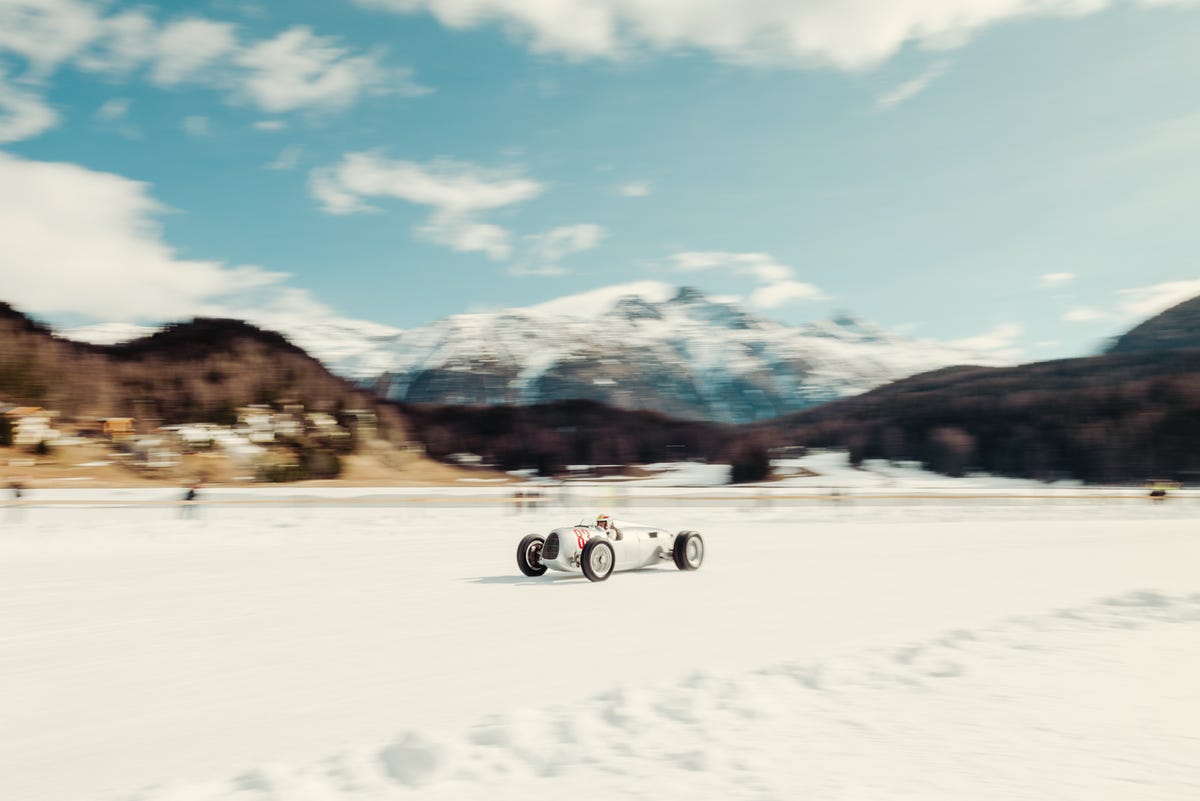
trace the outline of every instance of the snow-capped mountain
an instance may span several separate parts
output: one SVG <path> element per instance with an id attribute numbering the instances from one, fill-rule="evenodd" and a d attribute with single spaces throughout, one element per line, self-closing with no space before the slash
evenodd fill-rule
<path id="1" fill-rule="evenodd" d="M 340 375 L 376 387 L 390 399 L 412 402 L 460 404 L 526 404 L 572 398 L 592 399 L 628 408 L 657 410 L 676 417 L 742 422 L 779 416 L 825 401 L 860 393 L 895 379 L 953 364 L 1000 364 L 994 353 L 904 337 L 872 324 L 845 316 L 795 327 L 752 315 L 735 303 L 706 296 L 698 290 L 656 282 L 639 282 L 600 289 L 523 308 L 454 315 L 426 326 L 405 331 L 369 322 L 343 319 L 310 320 L 276 317 L 247 320 L 257 326 L 278 331 Z M 147 327 L 106 324 L 62 331 L 66 337 L 108 345 L 154 332 Z"/>
<path id="2" fill-rule="evenodd" d="M 520 309 L 457 315 L 399 335 L 385 391 L 389 398 L 414 402 L 466 404 L 524 404 L 571 398 L 589 398 L 628 408 L 652 409 L 680 417 L 742 422 L 781 415 L 822 402 L 862 392 L 889 381 L 952 364 L 995 364 L 995 355 L 939 343 L 905 338 L 871 324 L 845 316 L 796 328 L 752 315 L 734 303 L 710 298 L 695 289 L 645 282 L 607 288 Z"/>

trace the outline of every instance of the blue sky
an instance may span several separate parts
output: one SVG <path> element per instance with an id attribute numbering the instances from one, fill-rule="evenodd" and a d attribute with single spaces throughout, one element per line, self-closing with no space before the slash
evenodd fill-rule
<path id="1" fill-rule="evenodd" d="M 827 0 L 387 0 L 131 4 L 49 0 L 0 0 L 0 298 L 57 326 L 109 321 L 153 323 L 212 313 L 266 320 L 346 318 L 408 329 L 456 312 L 525 305 L 608 285 L 651 279 L 695 286 L 790 324 L 845 311 L 921 338 L 973 342 L 1023 361 L 1087 353 L 1147 315 L 1200 292 L 1195 215 L 1200 189 L 1200 4 L 1181 0 L 942 0 L 892 5 Z"/>

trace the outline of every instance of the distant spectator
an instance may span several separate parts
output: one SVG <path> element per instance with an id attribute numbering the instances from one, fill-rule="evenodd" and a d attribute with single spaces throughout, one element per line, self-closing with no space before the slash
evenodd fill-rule
<path id="1" fill-rule="evenodd" d="M 183 497 L 180 518 L 189 519 L 195 516 L 195 507 L 199 492 L 199 484 L 193 484 L 188 488 Z"/>

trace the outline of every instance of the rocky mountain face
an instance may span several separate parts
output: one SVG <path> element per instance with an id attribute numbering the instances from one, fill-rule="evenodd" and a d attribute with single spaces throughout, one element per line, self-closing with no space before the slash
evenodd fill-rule
<path id="1" fill-rule="evenodd" d="M 1184 348 L 1200 348 L 1200 296 L 1176 305 L 1142 323 L 1117 339 L 1108 353 L 1129 353 L 1155 351 Z"/>
<path id="2" fill-rule="evenodd" d="M 847 316 L 794 328 L 749 314 L 737 305 L 707 297 L 698 290 L 648 282 L 600 290 L 521 309 L 457 315 L 394 337 L 391 369 L 377 385 L 387 398 L 411 403 L 482 405 L 544 403 L 567 399 L 589 399 L 624 408 L 652 410 L 679 418 L 739 423 L 770 418 L 863 392 L 892 380 L 953 364 L 993 364 L 995 360 L 979 352 L 905 338 Z"/>

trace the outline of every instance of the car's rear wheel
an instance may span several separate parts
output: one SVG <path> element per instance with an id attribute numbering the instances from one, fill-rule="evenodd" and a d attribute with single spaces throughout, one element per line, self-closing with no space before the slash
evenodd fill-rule
<path id="1" fill-rule="evenodd" d="M 704 556 L 704 544 L 701 535 L 694 531 L 683 531 L 677 535 L 673 549 L 673 558 L 676 565 L 680 570 L 696 570 L 701 566 Z"/>
<path id="2" fill-rule="evenodd" d="M 615 562 L 614 548 L 606 539 L 590 539 L 584 547 L 581 558 L 581 566 L 585 576 L 591 581 L 595 582 L 607 579 L 612 573 Z"/>
<path id="3" fill-rule="evenodd" d="M 548 569 L 541 561 L 541 554 L 545 539 L 538 534 L 529 534 L 522 539 L 517 550 L 517 562 L 522 574 L 532 577 L 543 575 Z"/>

